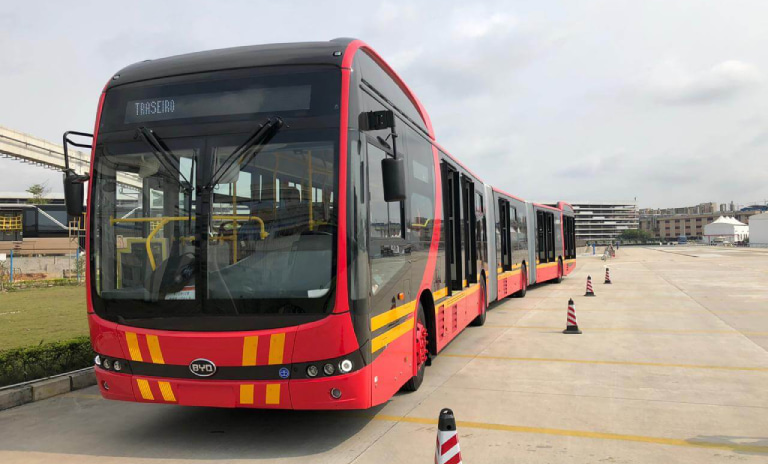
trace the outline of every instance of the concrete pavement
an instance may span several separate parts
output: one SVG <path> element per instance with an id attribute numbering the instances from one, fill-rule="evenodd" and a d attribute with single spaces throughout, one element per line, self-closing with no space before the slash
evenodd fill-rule
<path id="1" fill-rule="evenodd" d="M 438 411 L 450 406 L 456 414 L 463 457 L 466 463 L 638 462 L 669 463 L 766 462 L 768 453 L 768 254 L 758 251 L 702 247 L 622 248 L 609 263 L 613 285 L 603 285 L 604 262 L 592 257 L 579 257 L 577 270 L 560 284 L 546 284 L 531 289 L 525 299 L 508 299 L 491 307 L 485 327 L 469 328 L 434 361 L 419 392 L 399 395 L 382 407 L 360 412 L 310 412 L 225 410 L 102 401 L 95 387 L 0 412 L 0 462 L 110 463 L 262 460 L 278 462 L 349 463 L 432 462 Z M 568 297 L 574 298 L 582 336 L 563 335 Z M 597 298 L 583 298 L 587 273 L 592 275 Z"/>

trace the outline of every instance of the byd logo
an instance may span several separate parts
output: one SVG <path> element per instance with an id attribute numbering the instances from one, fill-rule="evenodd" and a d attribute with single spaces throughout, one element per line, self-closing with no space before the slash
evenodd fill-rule
<path id="1" fill-rule="evenodd" d="M 200 358 L 193 361 L 189 364 L 189 368 L 192 373 L 196 375 L 201 377 L 205 377 L 212 376 L 216 371 L 216 367 L 214 363 L 209 360 Z"/>

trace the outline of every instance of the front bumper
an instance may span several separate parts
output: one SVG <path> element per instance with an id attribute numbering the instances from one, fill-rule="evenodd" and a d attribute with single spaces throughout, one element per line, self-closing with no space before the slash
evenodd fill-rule
<path id="1" fill-rule="evenodd" d="M 370 365 L 349 374 L 325 378 L 252 381 L 198 380 L 141 376 L 114 372 L 95 367 L 96 376 L 102 396 L 107 399 L 139 402 L 227 408 L 255 408 L 327 410 L 334 409 L 363 409 L 371 407 L 370 376 Z M 341 390 L 341 397 L 335 400 L 330 393 L 333 388 Z"/>

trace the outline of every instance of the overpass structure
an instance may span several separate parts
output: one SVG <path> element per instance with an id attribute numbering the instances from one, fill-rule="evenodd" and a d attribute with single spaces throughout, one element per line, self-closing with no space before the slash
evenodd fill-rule
<path id="1" fill-rule="evenodd" d="M 30 135 L 0 126 L 0 157 L 16 160 L 43 168 L 60 171 L 64 170 L 63 146 L 34 137 Z M 74 170 L 79 174 L 88 174 L 90 169 L 90 154 L 75 150 L 69 150 L 70 168 Z M 142 181 L 138 175 L 118 175 L 117 182 L 123 186 L 135 189 L 141 189 Z"/>

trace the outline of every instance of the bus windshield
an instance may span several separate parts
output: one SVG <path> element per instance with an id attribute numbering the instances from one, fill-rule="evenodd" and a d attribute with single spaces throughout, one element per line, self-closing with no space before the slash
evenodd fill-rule
<path id="1" fill-rule="evenodd" d="M 331 308 L 335 266 L 338 127 L 329 127 L 314 115 L 306 113 L 312 108 L 305 87 L 295 86 L 300 94 L 292 104 L 277 109 L 287 125 L 242 156 L 232 156 L 268 117 L 257 119 L 247 113 L 248 123 L 237 121 L 223 127 L 219 121 L 224 110 L 203 109 L 217 100 L 211 92 L 174 99 L 176 103 L 158 103 L 145 111 L 187 111 L 179 117 L 206 118 L 206 124 L 181 124 L 170 118 L 136 121 L 136 103 L 113 105 L 128 111 L 120 131 L 101 133 L 96 147 L 91 209 L 92 223 L 92 276 L 95 310 L 108 319 L 129 324 L 134 320 L 195 316 L 327 313 Z M 258 86 L 248 92 L 260 96 L 253 104 L 268 102 L 272 92 L 290 100 L 290 92 L 272 89 L 260 93 Z M 291 115 L 291 106 L 299 108 L 301 115 Z M 275 104 L 260 113 L 274 114 Z M 153 143 L 146 139 L 150 127 Z"/>

